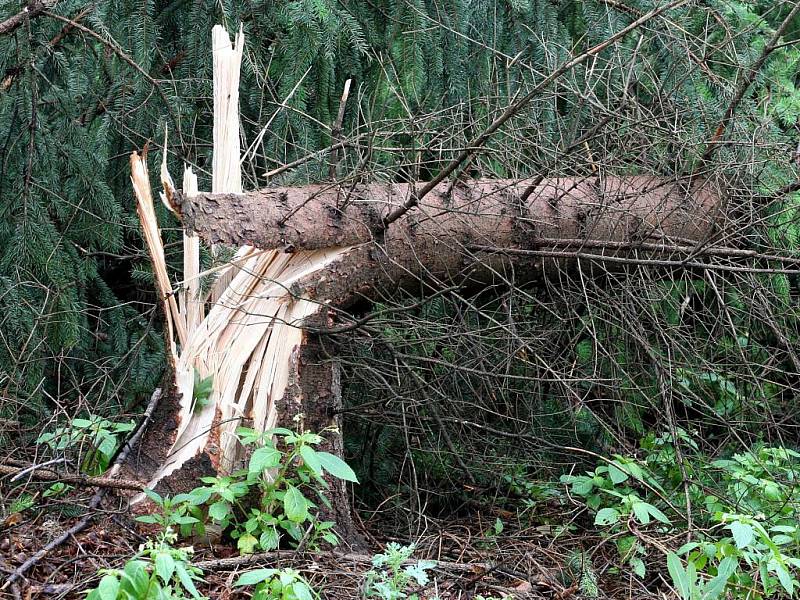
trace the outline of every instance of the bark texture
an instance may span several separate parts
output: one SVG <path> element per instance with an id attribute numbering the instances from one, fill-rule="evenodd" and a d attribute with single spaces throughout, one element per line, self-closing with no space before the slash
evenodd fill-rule
<path id="1" fill-rule="evenodd" d="M 321 433 L 325 440 L 320 449 L 345 459 L 341 414 L 342 402 L 340 364 L 335 358 L 328 355 L 319 336 L 305 333 L 303 343 L 295 350 L 289 363 L 290 377 L 286 393 L 278 403 L 279 425 L 294 430 L 298 425 L 292 421 L 295 415 L 303 415 L 303 426 L 305 430 Z M 324 476 L 329 486 L 328 490 L 324 492 L 330 501 L 330 508 L 319 502 L 321 520 L 336 522 L 336 531 L 346 545 L 353 549 L 367 550 L 367 543 L 353 521 L 346 481 L 331 477 L 327 472 Z M 319 315 L 314 318 L 324 317 L 327 326 L 333 325 L 329 315 Z"/>
<path id="2" fill-rule="evenodd" d="M 13 32 L 29 19 L 34 18 L 50 8 L 55 4 L 55 0 L 34 0 L 18 13 L 0 22 L 0 35 L 8 34 Z"/>
<path id="3" fill-rule="evenodd" d="M 384 231 L 381 220 L 413 195 L 413 184 L 373 184 L 347 189 L 329 185 L 266 189 L 244 194 L 205 194 L 179 199 L 185 227 L 198 233 L 207 242 L 293 250 L 332 247 L 352 247 L 324 273 L 294 285 L 292 291 L 340 308 L 386 287 L 412 287 L 426 281 L 462 283 L 469 280 L 490 281 L 512 269 L 517 277 L 530 278 L 569 268 L 569 259 L 507 255 L 502 249 L 539 249 L 545 240 L 598 240 L 621 242 L 709 241 L 722 212 L 722 196 L 709 182 L 695 182 L 691 188 L 676 181 L 647 176 L 543 180 L 525 202 L 519 201 L 529 182 L 514 180 L 474 181 L 455 185 L 448 195 L 448 187 L 442 183 L 415 209 Z"/>

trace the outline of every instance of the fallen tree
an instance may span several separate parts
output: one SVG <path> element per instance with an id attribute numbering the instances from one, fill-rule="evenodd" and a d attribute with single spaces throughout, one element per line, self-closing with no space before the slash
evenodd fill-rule
<path id="1" fill-rule="evenodd" d="M 321 332 L 335 329 L 341 312 L 359 300 L 403 289 L 418 292 L 430 287 L 516 282 L 559 275 L 582 262 L 581 248 L 591 248 L 595 258 L 626 261 L 640 249 L 682 253 L 681 265 L 713 244 L 724 209 L 722 195 L 712 183 L 694 178 L 690 182 L 645 176 L 446 182 L 444 176 L 419 184 L 322 184 L 240 193 L 238 122 L 235 92 L 243 45 L 241 32 L 233 46 L 222 28 L 214 28 L 214 164 L 212 194 L 197 192 L 196 179 L 188 169 L 184 177 L 184 192 L 178 192 L 162 164 L 163 199 L 184 223 L 184 283 L 176 290 L 169 280 L 144 157 L 131 155 L 132 181 L 167 320 L 167 333 L 173 368 L 172 392 L 167 394 L 134 467 L 149 486 L 169 492 L 185 491 L 197 485 L 198 477 L 214 472 L 230 473 L 247 458 L 235 432 L 240 423 L 264 432 L 277 425 L 294 427 L 293 418 L 302 413 L 304 429 L 326 433 L 328 450 L 341 456 L 341 376 L 337 361 L 323 350 Z M 200 291 L 198 237 L 211 244 L 239 246 L 235 259 L 222 268 L 208 295 Z M 341 536 L 355 545 L 361 540 L 352 520 L 344 482 L 335 479 L 329 492 L 332 505 L 326 516 L 336 522 Z M 211 394 L 202 405 L 193 395 L 196 379 L 212 380 Z"/>
<path id="2" fill-rule="evenodd" d="M 213 310 L 225 310 L 250 327 L 281 326 L 293 332 L 293 337 L 279 337 L 283 354 L 257 352 L 267 363 L 254 366 L 268 369 L 269 403 L 257 400 L 236 406 L 242 421 L 262 429 L 274 424 L 291 425 L 292 416 L 303 413 L 305 427 L 317 431 L 328 430 L 329 450 L 341 454 L 343 446 L 336 415 L 341 414 L 340 372 L 336 361 L 324 352 L 318 332 L 335 326 L 339 312 L 361 299 L 403 288 L 420 290 L 422 286 L 462 285 L 505 282 L 513 270 L 515 282 L 562 274 L 580 260 L 578 255 L 535 251 L 564 244 L 579 247 L 608 243 L 601 251 L 610 259 L 629 256 L 638 248 L 676 248 L 677 241 L 699 251 L 712 242 L 722 208 L 721 195 L 709 184 L 695 183 L 691 190 L 681 183 L 648 176 L 542 180 L 525 201 L 520 200 L 530 181 L 466 181 L 449 191 L 443 183 L 423 203 L 386 228 L 382 217 L 404 205 L 414 188 L 406 184 L 374 184 L 356 187 L 345 196 L 337 186 L 313 185 L 297 188 L 271 188 L 243 194 L 183 194 L 171 189 L 168 194 L 187 231 L 212 244 L 225 244 L 269 250 L 268 261 L 289 264 L 273 281 L 263 276 L 261 292 L 251 286 L 249 301 L 267 297 L 268 307 L 263 314 L 223 297 Z M 198 415 L 178 410 L 167 420 L 195 436 L 210 432 L 203 441 L 188 447 L 175 441 L 165 482 L 174 489 L 183 489 L 206 470 L 226 470 L 217 430 L 231 407 L 218 407 L 203 420 Z M 332 490 L 333 517 L 345 539 L 358 543 L 343 484 Z M 252 365 L 226 384 L 246 388 L 253 387 Z M 195 338 L 212 355 L 216 338 L 203 328 Z M 255 342 L 228 336 L 223 343 L 232 346 Z M 233 277 L 252 280 L 254 274 L 242 269 Z M 266 348 L 274 344 L 258 334 Z"/>
<path id="3" fill-rule="evenodd" d="M 662 244 L 665 248 L 674 247 L 677 241 L 698 243 L 698 250 L 709 243 L 723 206 L 719 194 L 709 183 L 696 183 L 690 189 L 683 183 L 650 176 L 540 180 L 533 193 L 521 199 L 531 182 L 506 180 L 464 182 L 450 189 L 445 183 L 439 184 L 416 209 L 385 229 L 382 219 L 405 204 L 416 188 L 408 184 L 374 184 L 358 186 L 346 192 L 333 185 L 313 185 L 297 188 L 269 188 L 245 194 L 202 194 L 174 197 L 186 230 L 197 233 L 205 242 L 252 246 L 264 249 L 282 249 L 286 252 L 352 247 L 319 273 L 292 283 L 292 294 L 307 296 L 322 304 L 343 308 L 361 297 L 368 297 L 385 288 L 416 287 L 422 282 L 462 283 L 469 280 L 487 281 L 513 266 L 519 281 L 568 268 L 575 259 L 540 256 L 534 259 L 519 250 L 534 250 L 567 242 L 579 248 L 598 241 L 626 244 L 611 250 L 610 255 L 625 254 L 643 244 Z"/>

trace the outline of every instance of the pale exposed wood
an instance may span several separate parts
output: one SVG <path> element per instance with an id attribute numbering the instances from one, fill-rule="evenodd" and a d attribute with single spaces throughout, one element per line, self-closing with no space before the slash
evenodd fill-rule
<path id="1" fill-rule="evenodd" d="M 244 37 L 241 27 L 232 45 L 228 32 L 219 24 L 212 29 L 213 80 L 213 104 L 214 108 L 212 174 L 212 191 L 238 193 L 242 191 L 240 163 L 240 155 L 239 116 L 238 109 L 240 69 L 244 45 Z M 210 290 L 210 302 L 217 302 L 233 278 L 234 271 L 230 269 L 222 269 Z M 211 251 L 214 257 L 218 257 L 218 248 L 212 244 Z M 243 248 L 235 256 L 240 259 L 246 252 Z"/>
<path id="2" fill-rule="evenodd" d="M 188 332 L 186 340 L 181 345 L 175 371 L 177 390 L 181 397 L 177 433 L 168 457 L 151 481 L 151 486 L 179 471 L 188 461 L 204 455 L 212 466 L 223 472 L 233 469 L 242 451 L 234 433 L 241 420 L 247 418 L 255 428 L 264 430 L 274 426 L 278 420 L 277 403 L 287 392 L 291 377 L 290 366 L 304 339 L 300 324 L 320 306 L 307 298 L 294 298 L 290 290 L 293 284 L 313 277 L 338 257 L 343 249 L 327 248 L 289 254 L 242 246 L 215 284 L 208 313 L 203 317 L 203 302 L 199 295 L 199 250 L 196 237 L 186 234 L 184 248 L 184 282 L 180 317 Z M 239 165 L 238 93 L 236 89 L 244 40 L 240 31 L 233 46 L 223 28 L 215 27 L 213 32 L 215 105 L 213 189 L 218 192 L 241 193 Z M 184 194 L 177 194 L 167 173 L 162 174 L 167 206 L 178 207 L 176 201 L 196 195 L 196 179 L 188 169 L 184 176 Z M 213 391 L 206 406 L 195 407 L 192 400 L 195 370 L 201 378 L 212 377 Z"/>
<path id="3" fill-rule="evenodd" d="M 183 246 L 184 250 L 183 265 L 184 284 L 181 294 L 181 311 L 184 316 L 187 332 L 195 332 L 203 317 L 203 307 L 200 295 L 200 251 L 199 240 L 197 236 L 184 231 L 183 238 Z M 183 192 L 185 196 L 191 197 L 198 193 L 198 180 L 191 168 L 187 167 L 184 172 L 183 181 Z"/>
<path id="4" fill-rule="evenodd" d="M 181 345 L 186 344 L 187 334 L 168 276 L 162 240 L 155 213 L 149 180 L 146 159 L 135 152 L 131 156 L 131 179 L 137 201 L 137 210 L 145 239 L 151 259 L 161 300 L 164 304 L 170 351 L 174 360 L 177 356 L 177 351 L 173 331 L 177 332 L 178 340 Z"/>

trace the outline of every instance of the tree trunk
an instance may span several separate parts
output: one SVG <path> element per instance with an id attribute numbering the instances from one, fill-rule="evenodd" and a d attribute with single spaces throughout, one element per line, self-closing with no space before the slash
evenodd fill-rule
<path id="1" fill-rule="evenodd" d="M 537 250 L 552 242 L 567 241 L 577 244 L 600 241 L 626 243 L 635 248 L 637 243 L 708 242 L 722 210 L 721 195 L 708 183 L 696 183 L 690 190 L 679 182 L 647 176 L 543 180 L 523 204 L 519 199 L 527 186 L 525 181 L 496 180 L 461 183 L 448 192 L 446 184 L 439 185 L 420 206 L 384 230 L 383 217 L 399 206 L 414 192 L 410 184 L 371 184 L 346 190 L 330 185 L 266 189 L 244 194 L 204 194 L 177 198 L 185 227 L 210 243 L 222 243 L 292 251 L 352 246 L 320 274 L 292 284 L 291 293 L 341 308 L 383 289 L 419 287 L 420 282 L 443 282 L 492 281 L 513 267 L 517 281 L 554 273 L 577 262 L 565 257 L 535 257 L 503 250 Z M 611 254 L 625 253 L 626 249 L 616 249 Z"/>

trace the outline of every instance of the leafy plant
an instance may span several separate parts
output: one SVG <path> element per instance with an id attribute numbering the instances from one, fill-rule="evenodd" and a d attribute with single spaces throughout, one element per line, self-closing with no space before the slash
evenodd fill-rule
<path id="1" fill-rule="evenodd" d="M 673 553 L 668 553 L 667 558 L 667 565 L 670 576 L 681 600 L 716 600 L 724 591 L 728 579 L 736 567 L 736 560 L 728 556 L 721 565 L 718 575 L 709 581 L 705 582 L 698 579 L 696 565 L 690 561 L 684 568 L 679 557 Z"/>
<path id="2" fill-rule="evenodd" d="M 10 503 L 8 510 L 8 514 L 21 513 L 31 508 L 35 505 L 35 497 L 29 494 L 22 494 Z"/>
<path id="3" fill-rule="evenodd" d="M 90 475 L 98 475 L 104 472 L 109 466 L 121 442 L 121 435 L 132 431 L 135 426 L 134 421 L 126 422 L 113 422 L 96 415 L 90 415 L 87 419 L 75 418 L 67 426 L 59 427 L 54 431 L 41 434 L 37 440 L 37 444 L 45 444 L 55 451 L 61 451 L 69 449 L 77 449 L 82 457 L 81 468 L 84 472 Z"/>
<path id="4" fill-rule="evenodd" d="M 88 593 L 87 600 L 179 600 L 187 598 L 198 600 L 206 598 L 198 592 L 195 584 L 202 580 L 202 571 L 190 563 L 192 548 L 176 548 L 171 545 L 176 539 L 175 533 L 165 532 L 156 540 L 148 540 L 134 557 L 127 561 L 123 569 L 109 569 L 101 570 L 102 578 L 97 587 Z"/>
<path id="5" fill-rule="evenodd" d="M 203 514 L 201 508 L 191 502 L 191 496 L 187 494 L 180 494 L 173 497 L 163 497 L 154 491 L 147 489 L 143 491 L 159 508 L 159 513 L 137 516 L 136 520 L 143 523 L 159 525 L 163 531 L 176 530 L 183 537 L 187 537 L 194 533 L 200 536 L 205 535 L 205 528 Z"/>
<path id="6" fill-rule="evenodd" d="M 57 498 L 67 493 L 75 487 L 61 482 L 56 482 L 51 485 L 43 492 L 42 496 L 46 498 L 50 497 Z"/>
<path id="7" fill-rule="evenodd" d="M 671 524 L 670 520 L 656 504 L 658 498 L 663 498 L 667 495 L 663 488 L 646 466 L 635 460 L 617 455 L 606 464 L 600 466 L 584 475 L 565 475 L 561 477 L 562 483 L 569 484 L 572 495 L 582 498 L 588 508 L 595 512 L 594 524 L 603 528 L 610 536 L 614 536 L 616 545 L 621 561 L 628 564 L 637 576 L 644 577 L 646 573 L 646 566 L 642 557 L 644 550 L 639 540 L 633 535 L 615 535 L 627 530 L 626 524 L 629 520 L 635 522 L 640 526 L 667 526 Z"/>
<path id="8" fill-rule="evenodd" d="M 255 585 L 253 600 L 313 600 L 319 596 L 297 570 L 289 568 L 282 569 L 259 569 L 247 572 L 241 575 L 233 587 L 243 587 Z"/>
<path id="9" fill-rule="evenodd" d="M 202 535 L 207 522 L 213 522 L 237 541 L 237 546 L 242 554 L 277 549 L 286 533 L 294 545 L 302 543 L 314 549 L 323 541 L 333 545 L 339 542 L 333 530 L 334 522 L 320 521 L 316 504 L 309 496 L 313 494 L 322 502 L 330 505 L 323 491 L 329 486 L 323 476 L 327 474 L 346 481 L 357 482 L 356 475 L 348 465 L 335 455 L 314 449 L 324 440 L 319 434 L 279 428 L 260 433 L 248 428 L 239 428 L 237 432 L 243 445 L 251 451 L 247 467 L 228 475 L 200 478 L 205 485 L 173 498 L 164 498 L 153 492 L 146 492 L 160 508 L 160 513 L 139 517 L 138 521 L 160 525 L 164 528 L 175 527 L 186 537 L 193 532 Z M 279 441 L 283 450 L 278 448 L 272 437 Z"/>
<path id="10" fill-rule="evenodd" d="M 403 565 L 412 557 L 416 545 L 401 546 L 393 541 L 386 546 L 384 553 L 376 554 L 371 561 L 374 568 L 365 574 L 364 598 L 376 598 L 382 600 L 395 600 L 404 599 L 417 600 L 418 596 L 414 592 L 409 596 L 409 585 L 414 582 L 417 586 L 425 586 L 429 581 L 428 571 L 436 566 L 436 561 L 420 560 L 413 564 Z"/>
<path id="11" fill-rule="evenodd" d="M 626 534 L 628 521 L 640 527 L 651 526 L 669 535 L 679 535 L 684 531 L 682 522 L 672 522 L 664 513 L 668 497 L 673 508 L 691 506 L 694 523 L 700 527 L 693 540 L 668 556 L 668 568 L 674 585 L 683 600 L 713 600 L 724 596 L 749 599 L 798 596 L 800 564 L 800 529 L 797 525 L 800 506 L 797 476 L 800 471 L 800 453 L 787 448 L 759 446 L 715 461 L 704 461 L 694 440 L 686 431 L 678 428 L 674 434 L 647 434 L 641 441 L 645 459 L 616 456 L 584 475 L 568 475 L 561 478 L 569 486 L 572 496 L 581 499 L 594 514 L 594 522 L 615 542 L 622 564 L 627 564 L 637 576 L 645 577 L 647 550 L 638 536 Z M 692 457 L 680 466 L 677 443 Z"/>
<path id="12" fill-rule="evenodd" d="M 676 554 L 687 554 L 687 566 L 678 570 L 679 559 L 668 557 L 668 566 L 675 585 L 679 590 L 689 590 L 691 594 L 703 593 L 698 598 L 717 599 L 724 590 L 734 597 L 752 599 L 777 597 L 783 593 L 792 599 L 798 590 L 797 570 L 800 565 L 800 559 L 796 555 L 798 540 L 798 528 L 794 525 L 775 525 L 768 530 L 757 518 L 745 515 L 723 514 L 720 519 L 724 530 L 730 531 L 730 535 L 713 541 L 686 543 Z M 683 595 L 684 600 L 694 600 L 695 596 Z M 702 575 L 707 581 L 700 581 Z"/>

